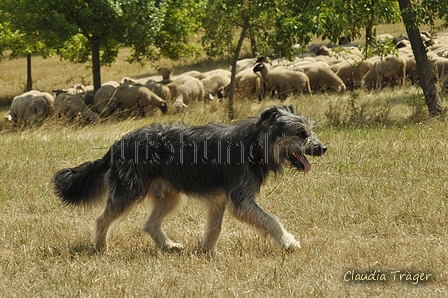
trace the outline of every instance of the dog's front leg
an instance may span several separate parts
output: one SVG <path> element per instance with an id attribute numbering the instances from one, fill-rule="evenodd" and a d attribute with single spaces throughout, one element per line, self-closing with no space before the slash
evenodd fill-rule
<path id="1" fill-rule="evenodd" d="M 175 243 L 168 238 L 162 230 L 162 222 L 165 217 L 178 208 L 181 201 L 181 197 L 179 193 L 173 192 L 171 193 L 165 193 L 164 196 L 158 197 L 152 197 L 153 208 L 148 218 L 143 226 L 143 231 L 147 232 L 152 238 L 160 248 L 170 251 L 179 251 L 183 249 L 183 245 L 179 243 Z"/>
<path id="2" fill-rule="evenodd" d="M 203 253 L 209 254 L 209 253 L 213 254 L 216 246 L 217 241 L 221 232 L 224 213 L 226 208 L 227 202 L 224 197 L 224 200 L 215 202 L 208 205 L 206 227 L 203 239 L 202 250 Z"/>
<path id="3" fill-rule="evenodd" d="M 254 227 L 265 235 L 269 235 L 284 249 L 288 251 L 294 251 L 301 248 L 300 242 L 296 240 L 294 236 L 288 232 L 276 218 L 267 213 L 259 206 L 256 203 L 253 199 L 246 200 L 237 206 L 236 207 L 233 203 L 230 209 L 231 213 L 238 219 Z"/>

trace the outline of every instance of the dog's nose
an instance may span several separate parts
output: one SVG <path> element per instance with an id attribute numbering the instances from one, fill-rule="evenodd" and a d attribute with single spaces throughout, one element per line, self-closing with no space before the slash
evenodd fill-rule
<path id="1" fill-rule="evenodd" d="M 322 154 L 323 154 L 327 151 L 327 147 L 324 145 L 322 145 Z"/>

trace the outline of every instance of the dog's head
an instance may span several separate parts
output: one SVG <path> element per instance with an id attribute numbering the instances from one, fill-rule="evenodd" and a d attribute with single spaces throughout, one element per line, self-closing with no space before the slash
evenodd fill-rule
<path id="1" fill-rule="evenodd" d="M 327 148 L 316 136 L 313 131 L 313 122 L 309 119 L 301 115 L 296 114 L 292 106 L 282 106 L 280 107 L 273 107 L 266 110 L 261 114 L 259 122 L 262 128 L 262 131 L 268 135 L 269 143 L 272 144 L 270 152 L 275 163 L 280 164 L 284 161 L 289 163 L 299 170 L 307 172 L 311 169 L 311 164 L 304 155 L 317 156 L 321 156 L 326 152 Z"/>

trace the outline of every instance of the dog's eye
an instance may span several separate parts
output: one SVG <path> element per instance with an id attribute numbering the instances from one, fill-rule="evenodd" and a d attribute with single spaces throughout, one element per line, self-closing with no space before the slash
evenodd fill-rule
<path id="1" fill-rule="evenodd" d="M 304 139 L 308 138 L 308 136 L 304 131 L 300 131 L 302 132 L 299 132 L 298 136 L 302 139 Z"/>

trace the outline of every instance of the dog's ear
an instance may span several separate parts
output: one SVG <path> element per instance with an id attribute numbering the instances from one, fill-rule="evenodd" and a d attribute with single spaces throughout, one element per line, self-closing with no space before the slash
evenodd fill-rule
<path id="1" fill-rule="evenodd" d="M 270 123 L 275 122 L 275 121 L 280 114 L 279 110 L 278 108 L 274 106 L 265 110 L 261 113 L 260 120 L 261 123 L 265 122 Z"/>
<path id="2" fill-rule="evenodd" d="M 277 119 L 280 116 L 284 116 L 290 113 L 294 114 L 295 113 L 294 109 L 292 105 L 288 105 L 290 106 L 280 106 L 278 107 L 274 106 L 263 111 L 260 117 L 260 122 L 263 123 L 263 122 L 268 123 L 274 123 Z"/>
<path id="3" fill-rule="evenodd" d="M 284 110 L 293 114 L 295 114 L 295 110 L 293 106 L 291 105 L 285 105 L 280 107 L 279 108 L 279 109 Z"/>

